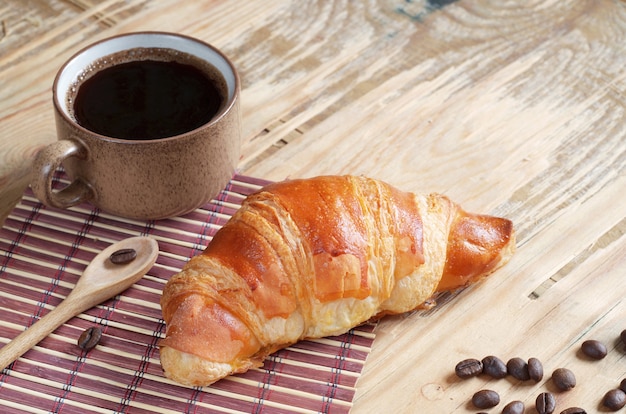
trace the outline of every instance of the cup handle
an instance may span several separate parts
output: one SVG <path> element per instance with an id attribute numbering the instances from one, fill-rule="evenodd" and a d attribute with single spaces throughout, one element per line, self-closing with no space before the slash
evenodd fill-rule
<path id="1" fill-rule="evenodd" d="M 92 188 L 85 180 L 78 178 L 65 187 L 56 191 L 52 189 L 52 185 L 53 177 L 56 171 L 67 158 L 74 157 L 84 160 L 87 156 L 87 150 L 83 145 L 73 140 L 68 140 L 64 139 L 55 142 L 45 147 L 37 153 L 34 159 L 33 164 L 31 184 L 31 188 L 36 197 L 45 205 L 64 209 L 75 205 L 93 198 L 94 192 Z"/>

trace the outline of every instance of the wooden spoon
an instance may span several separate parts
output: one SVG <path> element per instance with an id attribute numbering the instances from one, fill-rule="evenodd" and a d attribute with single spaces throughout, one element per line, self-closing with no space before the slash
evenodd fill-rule
<path id="1" fill-rule="evenodd" d="M 6 345 L 0 349 L 0 371 L 22 355 L 61 325 L 73 317 L 119 294 L 136 282 L 153 266 L 158 255 L 158 243 L 153 239 L 146 237 L 133 237 L 114 243 L 97 255 L 87 267 L 71 292 L 57 307 L 48 313 Z M 136 253 L 136 258 L 128 263 L 122 264 L 115 264 L 109 259 L 112 254 L 123 249 L 133 249 Z"/>

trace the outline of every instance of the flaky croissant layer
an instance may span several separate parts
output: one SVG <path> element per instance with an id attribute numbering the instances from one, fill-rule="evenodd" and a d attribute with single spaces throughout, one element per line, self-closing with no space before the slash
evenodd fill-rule
<path id="1" fill-rule="evenodd" d="M 172 277 L 164 288 L 161 304 L 167 337 L 160 342 L 161 363 L 166 376 L 186 385 L 208 385 L 226 376 L 260 366 L 269 354 L 300 340 L 340 334 L 374 317 L 406 312 L 420 307 L 437 292 L 456 289 L 479 280 L 506 262 L 515 251 L 514 225 L 507 219 L 468 213 L 440 194 L 421 195 L 403 192 L 381 181 L 356 176 L 324 176 L 272 184 L 249 196 L 225 226 L 218 231 L 204 252 L 190 260 L 179 274 Z"/>

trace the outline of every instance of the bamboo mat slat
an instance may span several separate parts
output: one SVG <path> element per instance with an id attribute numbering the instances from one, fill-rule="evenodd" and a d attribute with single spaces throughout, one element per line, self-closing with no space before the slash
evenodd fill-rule
<path id="1" fill-rule="evenodd" d="M 148 235 L 158 240 L 160 253 L 155 266 L 138 282 L 122 294 L 73 318 L 0 373 L 0 404 L 4 413 L 37 412 L 89 413 L 165 413 L 169 412 L 222 413 L 346 413 L 350 411 L 357 381 L 374 340 L 373 325 L 360 326 L 341 336 L 301 342 L 271 355 L 263 367 L 241 375 L 231 376 L 208 387 L 183 387 L 165 378 L 160 368 L 158 342 L 165 334 L 159 303 L 162 287 L 189 259 L 203 250 L 216 232 L 238 208 L 245 197 L 268 182 L 263 180 L 237 174 L 216 199 L 183 217 L 153 221 L 123 219 L 104 213 L 85 204 L 66 210 L 51 209 L 44 206 L 27 190 L 0 230 L 0 348 L 56 306 L 68 295 L 84 269 L 97 253 L 115 241 L 138 235 Z M 82 331 L 95 325 L 103 329 L 103 337 L 98 347 L 85 353 L 75 344 Z M 59 188 L 67 185 L 67 177 L 59 170 L 53 184 Z"/>

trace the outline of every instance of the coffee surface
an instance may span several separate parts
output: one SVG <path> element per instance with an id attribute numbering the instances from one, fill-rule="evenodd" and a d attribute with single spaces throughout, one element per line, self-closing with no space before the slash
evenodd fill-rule
<path id="1" fill-rule="evenodd" d="M 210 121 L 220 109 L 223 99 L 216 82 L 200 69 L 190 64 L 173 61 L 162 61 L 149 59 L 122 63 L 99 70 L 80 84 L 73 102 L 73 112 L 77 122 L 82 126 L 92 131 L 109 137 L 134 140 L 158 139 L 178 135 L 192 130 Z"/>

